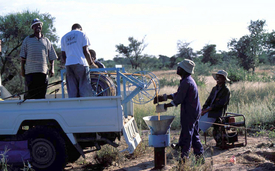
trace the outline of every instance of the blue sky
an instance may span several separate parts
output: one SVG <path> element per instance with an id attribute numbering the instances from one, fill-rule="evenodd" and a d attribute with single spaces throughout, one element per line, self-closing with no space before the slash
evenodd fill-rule
<path id="1" fill-rule="evenodd" d="M 266 29 L 270 32 L 275 29 L 275 12 L 274 8 L 275 4 L 275 0 L 232 0 L 228 1 L 216 0 L 143 0 L 8 0 L 0 0 L 0 15 L 5 15 L 11 13 L 27 10 L 33 11 L 37 10 L 41 13 L 48 13 L 57 19 L 54 24 L 57 30 L 57 34 L 60 38 L 69 31 L 74 23 L 78 23 L 82 25 L 84 31 L 89 37 L 91 44 L 90 48 L 95 50 L 98 58 L 111 59 L 118 54 L 114 45 L 123 44 L 128 45 L 128 37 L 132 36 L 136 39 L 141 40 L 146 35 L 145 41 L 148 45 L 144 52 L 157 57 L 161 54 L 170 57 L 177 53 L 177 41 L 192 42 L 190 46 L 196 51 L 201 49 L 207 44 L 217 44 L 217 50 L 222 50 L 227 51 L 227 43 L 233 38 L 238 38 L 249 33 L 247 28 L 251 20 L 266 20 Z"/>

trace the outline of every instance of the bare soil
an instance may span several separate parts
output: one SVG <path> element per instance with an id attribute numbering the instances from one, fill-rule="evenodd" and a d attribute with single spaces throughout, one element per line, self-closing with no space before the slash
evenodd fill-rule
<path id="1" fill-rule="evenodd" d="M 226 150 L 215 147 L 215 142 L 212 137 L 208 136 L 206 140 L 206 144 L 203 143 L 205 151 L 204 155 L 206 160 L 205 164 L 192 169 L 192 163 L 188 168 L 191 170 L 213 170 L 217 171 L 246 170 L 252 171 L 275 170 L 275 141 L 265 136 L 258 137 L 250 136 L 247 137 L 247 145 L 242 147 L 238 147 L 227 149 Z M 148 131 L 142 131 L 141 135 L 143 140 L 132 156 L 124 152 L 120 153 L 119 161 L 115 161 L 109 166 L 103 167 L 95 162 L 94 157 L 96 153 L 87 153 L 85 160 L 81 157 L 74 163 L 69 163 L 64 170 L 69 171 L 84 171 L 88 170 L 119 171 L 136 171 L 143 170 L 145 171 L 154 170 L 154 147 L 148 147 Z M 166 147 L 166 166 L 161 170 L 179 170 L 179 153 L 170 147 Z M 171 142 L 177 142 L 179 131 L 171 131 Z M 123 139 L 116 143 L 120 144 L 117 150 L 122 150 L 128 147 Z M 240 143 L 244 142 L 244 136 L 239 136 L 238 139 Z M 204 137 L 202 136 L 200 140 L 204 142 Z M 231 160 L 234 156 L 236 160 Z"/>

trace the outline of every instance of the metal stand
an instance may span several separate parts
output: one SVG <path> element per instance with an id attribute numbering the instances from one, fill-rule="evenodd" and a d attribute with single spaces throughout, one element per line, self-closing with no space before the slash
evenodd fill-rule
<path id="1" fill-rule="evenodd" d="M 155 147 L 154 150 L 154 167 L 155 165 L 154 169 L 163 169 L 161 168 L 165 167 L 166 163 L 166 158 L 165 147 Z"/>
<path id="2" fill-rule="evenodd" d="M 143 118 L 147 125 L 150 129 L 149 140 L 148 138 L 148 143 L 150 147 L 154 147 L 154 166 L 155 166 L 153 170 L 157 170 L 162 169 L 166 166 L 166 158 L 165 147 L 170 146 L 170 126 L 174 118 L 174 116 L 170 116 L 166 115 L 167 116 L 160 116 L 160 119 L 158 119 L 158 116 L 148 116 Z"/>

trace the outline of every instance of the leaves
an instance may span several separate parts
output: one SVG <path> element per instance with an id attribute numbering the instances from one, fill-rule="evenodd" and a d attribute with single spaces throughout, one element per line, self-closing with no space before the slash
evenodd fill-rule
<path id="1" fill-rule="evenodd" d="M 23 90 L 23 83 L 22 79 L 20 75 L 21 70 L 20 69 L 20 58 L 19 56 L 20 52 L 20 48 L 22 44 L 24 39 L 29 35 L 33 34 L 33 30 L 30 28 L 33 18 L 39 18 L 43 22 L 42 33 L 47 38 L 53 43 L 57 43 L 59 38 L 56 34 L 56 30 L 53 25 L 55 18 L 48 14 L 41 14 L 37 11 L 32 12 L 27 10 L 27 11 L 12 13 L 4 16 L 0 16 L 0 40 L 2 40 L 2 56 L 0 56 L 0 62 L 1 74 L 3 83 L 9 90 L 12 94 Z"/>
<path id="2" fill-rule="evenodd" d="M 117 50 L 116 51 L 124 57 L 129 59 L 133 69 L 137 69 L 138 67 L 142 67 L 142 63 L 141 59 L 145 57 L 146 57 L 146 55 L 142 55 L 143 50 L 147 47 L 148 44 L 145 44 L 145 37 L 140 41 L 137 40 L 132 37 L 129 37 L 128 40 L 130 42 L 128 46 L 126 46 L 122 44 L 116 45 Z"/>

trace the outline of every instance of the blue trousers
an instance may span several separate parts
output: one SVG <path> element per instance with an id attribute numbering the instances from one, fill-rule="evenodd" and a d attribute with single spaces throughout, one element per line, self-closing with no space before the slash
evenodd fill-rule
<path id="1" fill-rule="evenodd" d="M 68 94 L 69 98 L 80 97 L 86 97 L 93 96 L 93 90 L 91 85 L 91 81 L 90 77 L 89 68 L 88 66 L 84 66 L 79 64 L 74 64 L 76 65 L 70 65 L 66 66 L 66 81 Z"/>
<path id="2" fill-rule="evenodd" d="M 181 155 L 182 159 L 183 157 L 187 157 L 188 158 L 191 147 L 192 146 L 194 154 L 196 155 L 200 155 L 203 154 L 204 150 L 199 138 L 199 133 L 198 120 L 193 120 L 188 117 L 181 117 L 181 127 L 182 127 L 179 140 L 179 146 L 181 146 L 182 153 Z"/>

